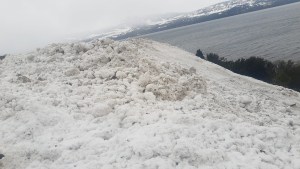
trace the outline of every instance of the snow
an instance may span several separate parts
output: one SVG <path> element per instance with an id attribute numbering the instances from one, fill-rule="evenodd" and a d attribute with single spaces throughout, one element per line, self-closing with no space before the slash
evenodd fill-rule
<path id="1" fill-rule="evenodd" d="M 99 34 L 96 33 L 92 34 L 87 37 L 81 40 L 90 41 L 92 39 L 101 39 L 114 38 L 127 33 L 132 32 L 135 28 L 136 27 L 128 26 L 123 26 L 121 27 L 115 28 L 111 30 L 107 31 L 103 31 L 102 33 L 97 33 Z"/>
<path id="2" fill-rule="evenodd" d="M 28 54 L 16 55 L 9 55 L 0 62 L 0 154 L 5 155 L 0 161 L 0 169 L 40 169 L 47 168 L 64 169 L 68 168 L 89 169 L 99 168 L 106 169 L 143 169 L 160 169 L 232 168 L 254 169 L 265 168 L 283 168 L 300 169 L 300 93 L 282 87 L 270 85 L 253 79 L 235 74 L 175 47 L 144 39 L 135 39 L 127 41 L 97 40 L 89 43 L 53 44 Z"/>

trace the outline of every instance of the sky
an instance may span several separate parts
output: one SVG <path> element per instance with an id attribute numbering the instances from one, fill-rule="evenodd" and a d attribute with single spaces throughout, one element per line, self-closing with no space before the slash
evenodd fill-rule
<path id="1" fill-rule="evenodd" d="M 26 52 L 38 47 L 42 47 L 50 43 L 70 41 L 70 40 L 87 36 L 93 33 L 99 33 L 104 30 L 108 30 L 113 27 L 127 22 L 134 23 L 138 23 L 149 16 L 157 15 L 176 12 L 187 12 L 196 10 L 226 0 L 0 0 L 0 54 Z"/>

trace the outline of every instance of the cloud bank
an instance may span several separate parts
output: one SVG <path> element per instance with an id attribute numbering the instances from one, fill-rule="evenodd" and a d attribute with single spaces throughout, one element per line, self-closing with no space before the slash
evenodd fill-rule
<path id="1" fill-rule="evenodd" d="M 62 42 L 72 38 L 76 38 L 85 36 L 92 32 L 96 32 L 113 27 L 130 19 L 138 23 L 140 18 L 152 15 L 162 14 L 174 12 L 186 12 L 195 10 L 225 0 L 137 0 L 52 0 L 28 0 L 24 1 L 18 0 L 0 0 L 0 54 L 22 52 L 54 42 Z"/>

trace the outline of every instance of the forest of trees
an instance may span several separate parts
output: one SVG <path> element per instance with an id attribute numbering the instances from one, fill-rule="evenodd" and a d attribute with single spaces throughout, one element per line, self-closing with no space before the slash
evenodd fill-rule
<path id="1" fill-rule="evenodd" d="M 196 54 L 196 56 L 214 63 L 219 65 L 236 73 L 252 77 L 256 79 L 276 85 L 278 85 L 292 89 L 300 92 L 300 64 L 297 64 L 292 61 L 280 61 L 272 62 L 262 58 L 256 57 L 252 57 L 245 59 L 244 58 L 233 61 L 230 61 L 223 57 L 221 57 L 217 54 L 213 53 L 209 53 L 205 56 L 201 50 L 199 49 Z"/>

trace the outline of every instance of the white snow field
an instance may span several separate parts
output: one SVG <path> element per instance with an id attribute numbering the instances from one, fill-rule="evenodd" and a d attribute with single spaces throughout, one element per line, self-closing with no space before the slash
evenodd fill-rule
<path id="1" fill-rule="evenodd" d="M 212 64 L 178 48 L 145 39 L 133 39 L 133 40 L 118 42 L 110 40 L 99 40 L 88 43 L 54 44 L 24 55 L 9 55 L 0 62 L 0 151 L 5 157 L 0 160 L 0 169 L 152 169 L 300 169 L 300 93 L 281 87 L 271 85 L 246 77 L 235 74 L 216 65 Z"/>

